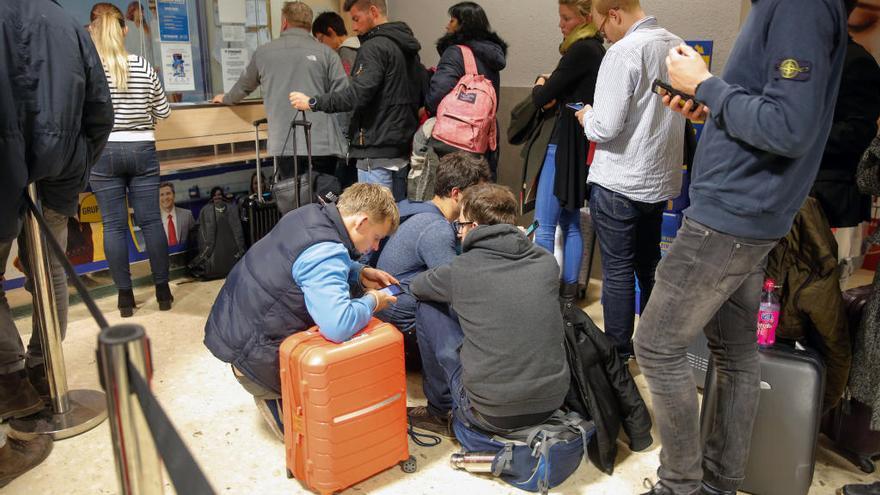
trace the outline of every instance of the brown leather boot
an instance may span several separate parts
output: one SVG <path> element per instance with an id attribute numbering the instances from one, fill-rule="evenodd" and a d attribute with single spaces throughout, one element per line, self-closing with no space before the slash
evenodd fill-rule
<path id="1" fill-rule="evenodd" d="M 20 418 L 32 415 L 41 411 L 44 406 L 39 394 L 27 378 L 25 369 L 9 374 L 0 375 L 0 420 Z"/>
<path id="2" fill-rule="evenodd" d="M 30 440 L 21 440 L 8 436 L 5 444 L 0 450 L 0 488 L 4 487 L 16 478 L 43 462 L 51 452 L 53 445 L 52 439 L 46 435 L 39 435 Z"/>

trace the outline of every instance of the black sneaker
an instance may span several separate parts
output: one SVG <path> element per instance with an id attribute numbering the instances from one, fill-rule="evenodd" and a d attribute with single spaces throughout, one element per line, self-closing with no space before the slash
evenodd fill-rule
<path id="1" fill-rule="evenodd" d="M 443 417 L 439 417 L 435 416 L 429 412 L 426 406 L 407 407 L 408 422 L 414 428 L 436 434 L 449 439 L 454 439 L 455 437 L 451 427 L 451 416 L 447 415 Z"/>

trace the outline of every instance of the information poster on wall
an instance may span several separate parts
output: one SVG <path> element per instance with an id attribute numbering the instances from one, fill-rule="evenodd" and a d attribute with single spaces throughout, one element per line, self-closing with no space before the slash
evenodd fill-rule
<path id="1" fill-rule="evenodd" d="M 710 40 L 700 40 L 696 41 L 687 41 L 685 42 L 701 55 L 711 71 L 714 46 L 714 41 Z M 700 137 L 705 124 L 703 121 L 697 122 L 693 122 L 693 123 L 697 136 L 698 141 Z"/>
<path id="2" fill-rule="evenodd" d="M 187 43 L 162 43 L 162 71 L 165 88 L 167 92 L 187 91 L 191 91 L 195 90 L 195 83 L 192 50 L 191 44 Z"/>
<path id="3" fill-rule="evenodd" d="M 249 61 L 248 49 L 238 48 L 235 49 L 222 49 L 222 55 L 223 87 L 225 92 L 229 92 L 238 80 L 241 74 L 246 68 Z"/>
<path id="4" fill-rule="evenodd" d="M 159 23 L 160 39 L 163 42 L 190 42 L 188 10 L 187 0 L 157 0 L 157 11 Z"/>
<path id="5" fill-rule="evenodd" d="M 245 24 L 245 0 L 218 0 L 218 14 L 219 22 L 224 24 L 228 23 L 233 24 Z"/>
<path id="6" fill-rule="evenodd" d="M 244 24 L 239 25 L 233 24 L 223 24 L 221 28 L 222 40 L 224 42 L 244 42 L 246 38 L 246 32 Z"/>

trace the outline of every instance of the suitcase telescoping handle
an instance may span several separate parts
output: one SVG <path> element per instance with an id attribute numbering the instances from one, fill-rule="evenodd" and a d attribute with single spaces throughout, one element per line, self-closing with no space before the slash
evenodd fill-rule
<path id="1" fill-rule="evenodd" d="M 253 125 L 255 129 L 255 142 L 256 164 L 257 192 L 259 202 L 264 202 L 261 167 L 260 145 L 259 126 L 268 123 L 268 119 L 266 118 L 253 121 Z"/>
<path id="2" fill-rule="evenodd" d="M 293 135 L 293 148 L 294 174 L 297 186 L 294 191 L 296 208 L 302 206 L 300 195 L 299 178 L 298 153 L 298 141 L 296 131 L 297 126 L 303 128 L 306 140 L 308 167 L 308 184 L 307 189 L 311 196 L 313 185 L 312 140 L 311 133 L 312 124 L 307 118 L 305 111 L 299 110 L 291 123 L 291 131 Z"/>

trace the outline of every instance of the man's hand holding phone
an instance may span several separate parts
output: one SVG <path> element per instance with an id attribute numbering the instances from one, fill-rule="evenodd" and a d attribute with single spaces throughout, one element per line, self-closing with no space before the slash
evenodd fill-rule
<path id="1" fill-rule="evenodd" d="M 366 294 L 371 295 L 376 299 L 377 303 L 376 307 L 374 310 L 374 314 L 379 312 L 396 303 L 398 299 L 393 295 L 383 289 L 376 290 L 369 290 Z"/>
<path id="2" fill-rule="evenodd" d="M 703 57 L 691 47 L 684 43 L 670 50 L 666 63 L 669 73 L 670 85 L 676 90 L 689 95 L 695 95 L 698 85 L 713 76 L 709 70 Z M 668 95 L 663 97 L 664 104 L 677 113 L 681 114 L 691 120 L 703 120 L 710 110 L 704 105 L 695 105 L 691 102 L 682 103 L 683 99 L 678 96 Z"/>

